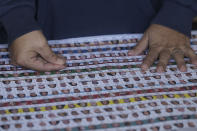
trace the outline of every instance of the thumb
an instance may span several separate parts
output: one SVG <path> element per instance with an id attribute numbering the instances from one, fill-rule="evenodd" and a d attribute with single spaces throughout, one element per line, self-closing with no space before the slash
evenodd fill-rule
<path id="1" fill-rule="evenodd" d="M 65 58 L 57 55 L 52 51 L 48 45 L 47 43 L 46 46 L 45 46 L 40 50 L 37 51 L 41 56 L 43 58 L 48 62 L 55 64 L 62 65 L 64 65 L 66 61 Z"/>
<path id="2" fill-rule="evenodd" d="M 148 44 L 148 35 L 146 32 L 139 42 L 134 48 L 135 49 L 130 50 L 128 53 L 128 55 L 132 56 L 136 55 L 139 55 L 141 53 L 147 48 Z"/>

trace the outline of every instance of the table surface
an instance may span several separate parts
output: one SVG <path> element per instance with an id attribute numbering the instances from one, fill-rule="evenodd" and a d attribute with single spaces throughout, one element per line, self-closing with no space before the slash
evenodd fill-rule
<path id="1" fill-rule="evenodd" d="M 61 71 L 45 72 L 37 72 L 10 65 L 9 53 L 6 45 L 0 45 L 0 131 L 15 131 L 42 130 L 51 131 L 62 130 L 70 131 L 93 130 L 109 130 L 147 131 L 179 130 L 186 128 L 197 128 L 197 68 L 190 64 L 189 60 L 185 58 L 188 68 L 188 72 L 179 72 L 174 61 L 170 60 L 169 64 L 165 73 L 160 74 L 155 71 L 156 63 L 152 66 L 150 70 L 145 72 L 141 71 L 139 67 L 146 53 L 139 56 L 127 56 L 127 52 L 134 47 L 141 37 L 141 34 L 124 34 L 122 35 L 117 35 L 99 36 L 61 40 L 49 41 L 50 46 L 55 53 L 62 54 L 67 60 L 67 68 Z M 194 31 L 191 40 L 193 49 L 197 52 L 197 32 Z"/>

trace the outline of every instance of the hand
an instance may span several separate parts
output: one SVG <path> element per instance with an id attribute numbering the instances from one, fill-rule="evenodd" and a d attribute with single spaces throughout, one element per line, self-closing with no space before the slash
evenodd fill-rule
<path id="1" fill-rule="evenodd" d="M 167 27 L 161 25 L 153 24 L 148 29 L 144 34 L 144 35 L 140 41 L 133 50 L 128 51 L 128 55 L 138 55 L 141 53 L 149 46 L 149 51 L 141 66 L 142 70 L 147 70 L 153 63 L 158 57 L 159 59 L 157 67 L 157 72 L 164 72 L 168 63 L 168 62 L 171 57 L 172 56 L 175 60 L 180 71 L 184 72 L 187 71 L 186 65 L 184 60 L 184 56 L 189 57 L 193 65 L 194 63 L 197 67 L 197 56 L 194 51 L 191 47 L 190 44 L 190 40 L 187 36 Z"/>
<path id="2" fill-rule="evenodd" d="M 48 45 L 47 41 L 41 31 L 34 31 L 29 33 L 28 33 L 18 38 L 13 42 L 9 48 L 10 53 L 11 61 L 12 64 L 17 65 L 35 70 L 40 71 L 46 71 L 59 70 L 65 68 L 65 62 L 66 62 L 64 58 L 56 55 L 57 54 L 54 54 Z"/>

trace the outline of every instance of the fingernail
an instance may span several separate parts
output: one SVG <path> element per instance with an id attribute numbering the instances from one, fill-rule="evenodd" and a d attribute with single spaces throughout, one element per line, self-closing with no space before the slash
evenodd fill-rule
<path id="1" fill-rule="evenodd" d="M 58 58 L 57 60 L 57 64 L 61 65 L 65 64 L 66 60 L 63 58 Z"/>
<path id="2" fill-rule="evenodd" d="M 148 66 L 146 64 L 142 64 L 144 65 L 141 65 L 142 70 L 146 70 L 144 71 L 148 70 Z"/>
<path id="3" fill-rule="evenodd" d="M 181 72 L 186 72 L 187 70 L 188 69 L 184 66 L 181 66 L 180 69 Z"/>
<path id="4" fill-rule="evenodd" d="M 163 73 L 164 71 L 163 67 L 158 67 L 157 70 L 158 73 Z"/>
<path id="5" fill-rule="evenodd" d="M 134 55 L 134 50 L 133 52 L 132 50 L 128 52 L 129 57 L 130 56 Z"/>
<path id="6" fill-rule="evenodd" d="M 193 61 L 195 62 L 192 62 L 192 64 L 197 66 L 197 61 Z"/>

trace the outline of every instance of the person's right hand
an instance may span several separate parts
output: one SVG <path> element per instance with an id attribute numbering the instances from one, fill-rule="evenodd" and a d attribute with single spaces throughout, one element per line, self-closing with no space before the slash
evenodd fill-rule
<path id="1" fill-rule="evenodd" d="M 11 59 L 11 63 L 14 65 L 17 65 L 31 69 L 39 71 L 46 71 L 59 70 L 65 68 L 65 64 L 66 60 L 62 57 L 55 54 L 54 54 L 48 45 L 47 41 L 42 32 L 37 30 L 38 31 L 33 31 L 29 33 L 25 34 L 21 36 L 15 40 L 13 42 L 9 48 L 10 55 Z"/>

